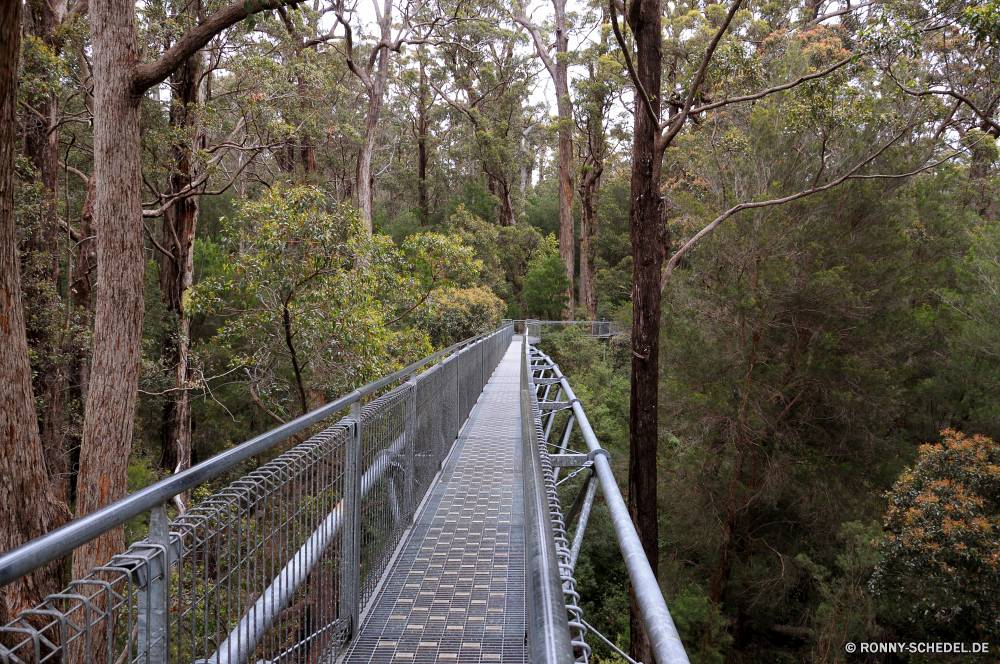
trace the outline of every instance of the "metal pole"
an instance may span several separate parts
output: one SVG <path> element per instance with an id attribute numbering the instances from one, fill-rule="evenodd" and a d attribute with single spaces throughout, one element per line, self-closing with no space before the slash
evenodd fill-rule
<path id="1" fill-rule="evenodd" d="M 548 356 L 535 349 L 535 353 L 553 365 L 553 375 L 558 378 L 576 417 L 577 423 L 594 460 L 594 469 L 600 481 L 605 500 L 639 607 L 658 664 L 688 664 L 689 661 L 640 540 L 610 466 L 609 455 L 601 446 L 579 401 L 560 370 Z"/>
<path id="2" fill-rule="evenodd" d="M 169 636 L 167 607 L 169 598 L 170 558 L 168 519 L 165 505 L 158 505 L 151 510 L 149 532 L 147 540 L 159 553 L 150 558 L 147 564 L 146 585 L 139 589 L 137 601 L 137 661 L 142 661 L 148 664 L 166 664 L 169 652 L 168 641 Z"/>
<path id="3" fill-rule="evenodd" d="M 585 533 L 595 496 L 598 482 L 592 470 L 587 479 L 586 493 L 584 494 L 583 505 L 581 510 L 578 524 L 574 536 L 571 548 L 569 567 L 569 573 L 572 575 L 582 547 L 583 537 Z M 571 514 L 567 521 L 567 526 L 574 515 Z"/>
<path id="4" fill-rule="evenodd" d="M 351 404 L 350 416 L 353 421 L 354 435 L 348 438 L 345 444 L 344 498 L 343 499 L 345 517 L 342 556 L 342 615 L 350 618 L 350 633 L 352 638 L 358 634 L 360 609 L 359 599 L 360 581 L 360 474 L 363 438 L 362 409 L 360 400 Z"/>
<path id="5" fill-rule="evenodd" d="M 408 382 L 410 389 L 407 401 L 407 410 L 405 436 L 406 440 L 405 465 L 405 512 L 410 519 L 415 518 L 414 491 L 414 483 L 415 469 L 414 462 L 417 432 L 418 428 L 417 416 L 417 375 L 413 373 Z"/>

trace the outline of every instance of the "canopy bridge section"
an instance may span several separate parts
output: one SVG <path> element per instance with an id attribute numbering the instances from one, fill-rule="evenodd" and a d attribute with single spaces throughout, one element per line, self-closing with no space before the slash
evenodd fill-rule
<path id="1" fill-rule="evenodd" d="M 162 481 L 0 557 L 0 588 L 67 554 L 84 543 L 138 518 L 148 518 L 149 536 L 0 628 L 0 664 L 54 663 L 93 664 L 315 664 L 523 662 L 561 664 L 587 661 L 597 633 L 581 613 L 573 575 L 598 487 L 602 489 L 658 663 L 686 663 L 686 656 L 611 471 L 608 453 L 599 446 L 580 403 L 556 364 L 534 346 L 541 334 L 537 321 L 506 321 L 501 328 L 450 347 L 194 467 Z M 212 495 L 181 515 L 167 509 L 174 497 L 203 485 Z M 251 471 L 261 455 L 274 459 Z M 564 515 L 561 498 L 572 504 Z"/>

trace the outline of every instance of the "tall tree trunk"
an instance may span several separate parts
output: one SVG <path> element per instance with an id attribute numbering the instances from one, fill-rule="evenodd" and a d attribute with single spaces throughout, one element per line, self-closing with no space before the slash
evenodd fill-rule
<path id="1" fill-rule="evenodd" d="M 77 495 L 77 516 L 85 515 L 124 496 L 133 433 L 144 310 L 143 290 L 144 256 L 140 197 L 141 175 L 139 129 L 139 95 L 134 88 L 134 74 L 139 61 L 133 3 L 128 0 L 93 0 L 90 6 L 94 80 L 94 175 L 101 186 L 95 187 L 94 212 L 100 278 L 93 335 L 93 356 L 84 420 Z M 118 528 L 78 548 L 73 559 L 73 577 L 80 578 L 124 549 L 123 529 Z M 101 637 L 101 630 L 94 631 L 93 660 L 105 659 L 108 645 Z"/>
<path id="2" fill-rule="evenodd" d="M 359 153 L 356 174 L 356 200 L 366 229 L 370 234 L 373 230 L 373 189 L 372 160 L 377 136 L 378 124 L 383 103 L 388 73 L 388 53 L 386 48 L 382 48 L 378 56 L 377 68 L 369 89 L 369 100 L 365 120 L 365 136 Z"/>
<path id="3" fill-rule="evenodd" d="M 593 287 L 593 248 L 591 243 L 597 232 L 597 207 L 600 183 L 600 171 L 588 171 L 582 176 L 580 185 L 581 203 L 579 298 L 580 307 L 585 311 L 589 320 L 595 320 L 597 301 L 596 292 Z"/>
<path id="4" fill-rule="evenodd" d="M 30 98 L 26 101 L 38 114 L 28 110 L 25 119 L 24 149 L 39 174 L 45 197 L 45 210 L 37 229 L 28 240 L 28 251 L 40 259 L 34 266 L 43 271 L 25 285 L 25 295 L 33 305 L 55 316 L 59 308 L 58 286 L 60 281 L 59 222 L 57 200 L 59 164 L 58 155 L 58 100 L 55 91 Z M 41 438 L 50 479 L 58 495 L 65 498 L 66 452 L 63 434 L 64 389 L 68 367 L 59 346 L 59 335 L 52 324 L 42 322 L 28 331 L 30 343 L 44 360 L 35 368 L 35 390 L 40 396 Z M 57 53 L 61 46 L 55 33 L 66 13 L 66 0 L 26 5 L 31 9 L 26 22 L 29 34 Z M 42 77 L 48 73 L 43 71 L 31 71 L 31 75 Z"/>
<path id="5" fill-rule="evenodd" d="M 564 319 L 574 320 L 575 231 L 572 213 L 573 183 L 573 150 L 572 133 L 573 127 L 572 102 L 569 93 L 568 62 L 568 34 L 566 16 L 566 0 L 552 0 L 555 18 L 555 60 L 549 54 L 549 46 L 538 27 L 526 15 L 523 0 L 516 0 L 519 12 L 514 20 L 525 27 L 531 35 L 538 57 L 542 60 L 552 79 L 556 90 L 558 121 L 557 125 L 558 195 L 558 231 L 559 255 L 565 266 L 569 284 L 564 300 Z M 522 194 L 525 187 L 522 183 Z"/>
<path id="6" fill-rule="evenodd" d="M 183 307 L 183 297 L 193 284 L 193 251 L 199 213 L 199 196 L 191 196 L 177 202 L 164 216 L 163 243 L 173 257 L 163 256 L 160 282 L 165 304 L 176 320 L 176 330 L 168 338 L 165 356 L 173 368 L 173 381 L 175 390 L 165 404 L 162 437 L 161 467 L 172 473 L 190 468 L 192 451 L 192 428 L 191 395 L 187 388 L 192 377 L 189 364 L 191 321 Z M 184 63 L 172 77 L 172 89 L 175 96 L 171 109 L 171 125 L 182 130 L 186 142 L 174 146 L 175 171 L 171 179 L 171 188 L 174 193 L 181 191 L 198 177 L 200 169 L 195 152 L 204 148 L 204 134 L 200 125 L 199 108 L 203 100 L 202 74 L 204 69 L 202 52 L 198 52 Z"/>
<path id="7" fill-rule="evenodd" d="M 635 121 L 631 178 L 629 225 L 634 265 L 633 269 L 630 408 L 629 509 L 653 572 L 657 573 L 659 560 L 657 508 L 658 381 L 658 361 L 661 306 L 659 282 L 668 240 L 662 214 L 663 205 L 660 193 L 662 153 L 658 148 L 659 128 L 637 102 L 634 114 Z M 659 115 L 662 61 L 660 0 L 638 0 L 628 5 L 628 22 L 632 29 L 637 50 L 636 73 L 652 100 L 654 112 Z M 630 654 L 635 660 L 652 664 L 654 658 L 633 592 L 630 598 Z"/>
<path id="8" fill-rule="evenodd" d="M 600 75 L 595 63 L 592 59 L 588 64 L 589 84 L 584 98 L 585 120 L 585 140 L 580 140 L 583 165 L 579 185 L 581 200 L 579 303 L 590 320 L 596 320 L 597 295 L 593 285 L 594 270 L 592 241 L 597 235 L 599 222 L 597 213 L 605 156 L 607 149 L 604 125 L 607 102 L 611 91 L 598 79 Z M 607 53 L 607 33 L 602 36 L 601 53 Z"/>
<path id="9" fill-rule="evenodd" d="M 429 202 L 427 180 L 427 167 L 428 163 L 427 140 L 429 127 L 428 86 L 423 57 L 421 57 L 419 65 L 420 79 L 419 84 L 417 125 L 418 197 L 420 224 L 425 227 L 429 225 Z"/>
<path id="10" fill-rule="evenodd" d="M 564 317 L 568 320 L 574 320 L 575 225 L 572 212 L 574 159 L 572 135 L 573 128 L 572 103 L 569 92 L 568 63 L 568 33 L 566 19 L 566 0 L 553 0 L 556 34 L 556 57 L 554 65 L 559 123 L 557 148 L 559 161 L 558 170 L 559 186 L 558 190 L 559 254 L 565 265 L 569 286 L 565 298 Z"/>
<path id="11" fill-rule="evenodd" d="M 65 503 L 53 492 L 48 480 L 35 410 L 20 281 L 17 241 L 14 220 L 14 158 L 16 149 L 18 64 L 20 45 L 21 1 L 0 4 L 0 31 L 5 37 L 0 43 L 0 479 L 0 554 L 13 549 L 64 524 L 69 516 Z M 0 624 L 5 624 L 52 592 L 57 592 L 62 586 L 63 561 L 56 561 L 13 583 L 0 589 Z"/>

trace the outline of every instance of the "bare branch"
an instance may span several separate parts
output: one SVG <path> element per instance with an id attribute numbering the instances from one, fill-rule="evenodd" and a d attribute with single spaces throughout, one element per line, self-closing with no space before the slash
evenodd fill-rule
<path id="1" fill-rule="evenodd" d="M 76 175 L 82 180 L 85 185 L 89 183 L 90 177 L 78 169 L 60 161 L 59 165 L 67 171 Z"/>
<path id="2" fill-rule="evenodd" d="M 524 7 L 523 0 L 517 0 L 516 4 L 518 11 L 514 16 L 514 20 L 528 31 L 531 36 L 538 56 L 554 81 L 557 78 L 555 64 L 549 54 L 539 29 L 526 15 Z"/>
<path id="3" fill-rule="evenodd" d="M 775 93 L 793 88 L 807 81 L 824 77 L 851 62 L 853 55 L 847 57 L 820 71 L 800 77 L 792 82 L 769 88 L 753 94 L 725 99 L 693 108 L 690 112 L 691 115 L 698 114 L 731 104 L 756 100 Z"/>
<path id="4" fill-rule="evenodd" d="M 995 131 L 1000 133 L 1000 125 L 966 96 L 950 88 L 942 90 L 926 89 L 928 90 L 917 90 L 903 85 L 892 72 L 891 67 L 886 66 L 884 71 L 902 91 L 912 96 L 920 97 L 925 96 L 949 96 L 965 104 L 978 117 Z"/>
<path id="5" fill-rule="evenodd" d="M 850 6 L 818 16 L 810 21 L 807 25 L 815 25 L 832 18 L 853 12 L 854 11 L 876 4 L 879 0 L 869 0 L 858 5 Z"/>
<path id="6" fill-rule="evenodd" d="M 143 222 L 143 227 L 149 239 L 157 250 L 161 252 L 164 255 L 172 260 L 176 260 L 175 256 L 169 251 L 159 244 L 147 226 Z"/>

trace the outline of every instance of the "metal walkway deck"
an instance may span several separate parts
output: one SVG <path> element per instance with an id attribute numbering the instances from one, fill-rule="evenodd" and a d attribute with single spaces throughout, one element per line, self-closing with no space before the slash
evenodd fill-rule
<path id="1" fill-rule="evenodd" d="M 517 337 L 494 372 L 411 528 L 363 618 L 360 632 L 346 656 L 346 664 L 405 662 L 440 662 L 461 664 L 479 662 L 526 662 L 525 610 L 524 528 L 519 391 L 521 339 Z"/>

